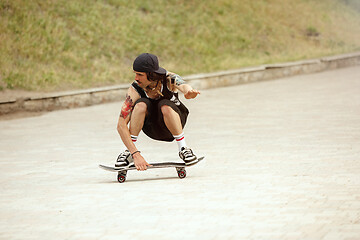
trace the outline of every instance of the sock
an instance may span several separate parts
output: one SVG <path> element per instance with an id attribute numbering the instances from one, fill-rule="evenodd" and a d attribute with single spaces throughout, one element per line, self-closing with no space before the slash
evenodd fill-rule
<path id="1" fill-rule="evenodd" d="M 138 136 L 131 135 L 132 142 L 135 144 L 137 142 Z"/>
<path id="2" fill-rule="evenodd" d="M 187 147 L 184 135 L 184 132 L 183 132 L 179 135 L 175 135 L 173 136 L 175 139 L 178 145 L 179 151 L 181 151 L 182 147 Z"/>

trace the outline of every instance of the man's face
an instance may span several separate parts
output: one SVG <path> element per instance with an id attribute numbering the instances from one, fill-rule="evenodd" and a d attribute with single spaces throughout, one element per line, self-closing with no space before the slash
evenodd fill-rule
<path id="1" fill-rule="evenodd" d="M 151 83 L 147 78 L 147 74 L 144 72 L 138 72 L 134 71 L 135 75 L 135 80 L 140 87 L 145 88 Z"/>

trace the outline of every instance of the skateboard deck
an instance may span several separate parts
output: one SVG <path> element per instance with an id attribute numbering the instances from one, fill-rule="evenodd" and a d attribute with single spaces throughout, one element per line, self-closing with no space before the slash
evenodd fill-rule
<path id="1" fill-rule="evenodd" d="M 186 177 L 186 172 L 185 168 L 188 167 L 195 165 L 206 157 L 203 156 L 198 158 L 197 161 L 189 165 L 185 165 L 185 163 L 170 162 L 156 163 L 148 163 L 153 166 L 148 166 L 147 169 L 164 168 L 175 167 L 178 174 L 178 177 L 182 179 Z M 127 173 L 127 171 L 132 170 L 136 170 L 136 168 L 133 164 L 127 167 L 113 167 L 102 165 L 100 163 L 99 167 L 107 171 L 116 172 L 118 172 L 118 175 L 117 180 L 121 183 L 125 182 Z"/>

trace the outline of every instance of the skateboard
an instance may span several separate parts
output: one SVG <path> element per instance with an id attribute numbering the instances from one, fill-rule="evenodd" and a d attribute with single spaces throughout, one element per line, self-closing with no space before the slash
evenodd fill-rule
<path id="1" fill-rule="evenodd" d="M 186 177 L 186 169 L 184 168 L 189 167 L 195 165 L 206 157 L 203 157 L 205 156 L 198 158 L 197 161 L 189 165 L 185 165 L 185 163 L 168 162 L 158 163 L 150 163 L 152 166 L 147 167 L 147 169 L 164 168 L 175 167 L 176 170 L 180 179 L 182 179 Z M 99 167 L 107 171 L 115 172 L 119 173 L 118 174 L 117 178 L 118 182 L 122 183 L 126 181 L 127 171 L 132 170 L 136 170 L 136 168 L 133 164 L 127 167 L 113 167 L 102 165 L 100 163 Z"/>

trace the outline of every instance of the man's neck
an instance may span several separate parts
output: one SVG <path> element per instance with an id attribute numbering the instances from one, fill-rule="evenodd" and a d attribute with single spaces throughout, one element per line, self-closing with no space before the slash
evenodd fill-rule
<path id="1" fill-rule="evenodd" d="M 153 90 L 158 86 L 158 82 L 153 82 L 149 84 L 146 88 L 149 90 Z"/>

